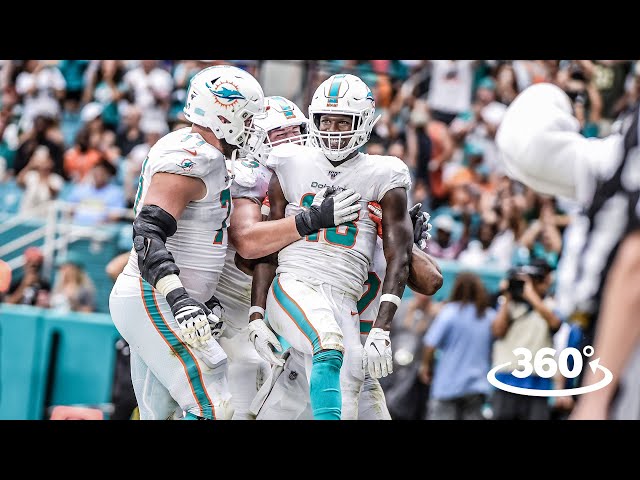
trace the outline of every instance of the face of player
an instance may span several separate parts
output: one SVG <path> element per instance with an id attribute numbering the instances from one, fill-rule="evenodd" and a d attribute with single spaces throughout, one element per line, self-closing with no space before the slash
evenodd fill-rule
<path id="1" fill-rule="evenodd" d="M 334 133 L 348 132 L 353 130 L 353 117 L 349 115 L 331 114 L 324 114 L 320 116 L 319 127 L 319 131 Z M 347 145 L 352 135 L 344 136 L 337 136 L 334 138 L 324 138 L 322 139 L 326 146 L 333 149 L 341 148 L 346 148 Z"/>
<path id="2" fill-rule="evenodd" d="M 281 143 L 290 142 L 292 137 L 298 137 L 302 134 L 300 125 L 295 125 L 293 126 L 287 126 L 270 130 L 268 133 L 269 140 L 272 146 L 274 146 Z"/>
<path id="3" fill-rule="evenodd" d="M 220 141 L 222 148 L 222 152 L 226 158 L 231 158 L 232 154 L 234 150 L 238 149 L 238 146 L 230 144 L 223 137 Z M 251 128 L 253 121 L 253 117 L 249 117 L 243 122 L 247 128 Z M 223 117 L 222 116 L 218 116 L 221 122 L 225 124 L 230 122 Z"/>

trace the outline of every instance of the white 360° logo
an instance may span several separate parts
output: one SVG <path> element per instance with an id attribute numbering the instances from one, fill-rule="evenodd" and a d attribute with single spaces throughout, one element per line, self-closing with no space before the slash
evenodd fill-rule
<path id="1" fill-rule="evenodd" d="M 551 378 L 559 371 L 562 376 L 569 379 L 577 377 L 582 372 L 583 362 L 581 352 L 571 346 L 560 351 L 557 363 L 555 359 L 556 349 L 546 347 L 537 351 L 534 358 L 530 350 L 523 347 L 513 349 L 513 354 L 519 357 L 518 366 L 522 369 L 515 369 L 510 373 L 517 378 L 525 378 L 534 373 L 541 378 Z M 613 380 L 613 374 L 605 367 L 599 364 L 600 358 L 588 362 L 590 367 L 595 374 L 598 368 L 604 373 L 604 378 L 592 385 L 573 388 L 553 390 L 542 390 L 517 387 L 503 383 L 496 378 L 496 372 L 509 365 L 513 362 L 503 363 L 493 368 L 487 375 L 488 381 L 496 388 L 509 392 L 522 395 L 552 397 L 576 395 L 587 393 L 603 388 Z M 588 345 L 583 349 L 584 356 L 589 357 L 593 355 L 594 351 L 592 346 Z M 570 369 L 568 360 L 571 356 L 573 364 Z"/>

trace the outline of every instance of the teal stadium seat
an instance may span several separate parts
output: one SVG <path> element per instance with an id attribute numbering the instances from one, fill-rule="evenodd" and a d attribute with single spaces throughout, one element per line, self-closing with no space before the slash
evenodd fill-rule
<path id="1" fill-rule="evenodd" d="M 11 179 L 4 182 L 0 182 L 0 213 L 7 215 L 14 215 L 18 212 L 23 194 L 23 190 L 17 185 L 14 179 Z"/>

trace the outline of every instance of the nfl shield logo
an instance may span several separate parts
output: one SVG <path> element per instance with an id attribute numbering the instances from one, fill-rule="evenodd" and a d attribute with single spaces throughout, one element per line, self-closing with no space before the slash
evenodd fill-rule
<path id="1" fill-rule="evenodd" d="M 329 175 L 332 180 L 336 178 L 336 176 L 340 173 L 337 171 L 329 171 Z"/>

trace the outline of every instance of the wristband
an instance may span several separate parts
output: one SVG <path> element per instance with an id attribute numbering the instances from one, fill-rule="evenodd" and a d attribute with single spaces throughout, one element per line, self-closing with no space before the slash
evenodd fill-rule
<path id="1" fill-rule="evenodd" d="M 397 295 L 391 294 L 383 294 L 380 298 L 380 304 L 383 302 L 387 301 L 393 303 L 398 307 L 400 306 L 401 300 Z"/>
<path id="2" fill-rule="evenodd" d="M 261 307 L 257 306 L 252 306 L 249 311 L 249 316 L 250 318 L 253 313 L 260 313 L 264 319 L 265 315 L 265 309 Z"/>
<path id="3" fill-rule="evenodd" d="M 179 288 L 183 288 L 183 284 L 181 282 L 177 274 L 172 274 L 164 277 L 157 281 L 155 288 L 165 297 L 171 292 Z"/>

